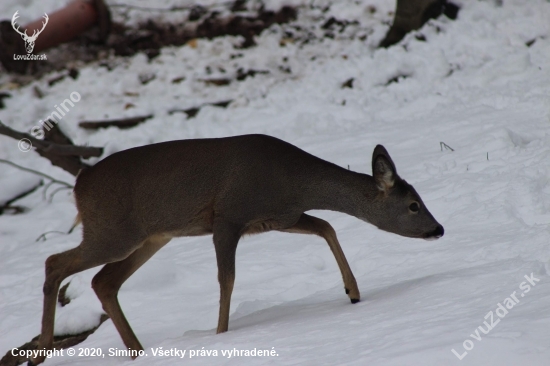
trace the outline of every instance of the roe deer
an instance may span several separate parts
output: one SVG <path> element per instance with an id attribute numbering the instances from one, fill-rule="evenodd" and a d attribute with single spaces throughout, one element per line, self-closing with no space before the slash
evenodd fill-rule
<path id="1" fill-rule="evenodd" d="M 235 279 L 235 255 L 238 242 L 243 235 L 274 231 L 317 235 L 325 239 L 334 255 L 342 275 L 345 289 L 352 303 L 359 302 L 360 294 L 354 277 L 332 227 L 328 222 L 304 213 L 314 209 L 339 211 L 357 217 L 386 231 L 413 238 L 436 239 L 444 235 L 443 228 L 430 213 L 413 187 L 398 176 L 393 162 L 385 148 L 379 144 L 374 150 L 372 161 L 373 176 L 353 172 L 318 158 L 284 141 L 266 135 L 246 135 L 226 138 L 172 141 L 133 148 L 113 154 L 78 175 L 74 191 L 79 217 L 83 225 L 83 240 L 79 246 L 48 258 L 45 265 L 44 302 L 42 326 L 38 349 L 52 348 L 56 302 L 60 284 L 68 276 L 99 265 L 106 265 L 93 277 L 92 286 L 126 346 L 133 350 L 144 350 L 123 314 L 117 298 L 119 288 L 130 276 L 173 237 L 213 234 L 220 289 L 220 305 L 217 333 L 228 331 L 230 301 Z M 44 356 L 33 359 L 34 365 L 43 362 Z"/>

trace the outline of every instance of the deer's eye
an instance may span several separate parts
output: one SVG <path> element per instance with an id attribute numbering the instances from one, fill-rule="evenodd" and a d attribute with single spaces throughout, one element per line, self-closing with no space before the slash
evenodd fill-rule
<path id="1" fill-rule="evenodd" d="M 409 210 L 414 213 L 418 212 L 419 210 L 419 204 L 416 202 L 414 202 L 409 205 Z"/>

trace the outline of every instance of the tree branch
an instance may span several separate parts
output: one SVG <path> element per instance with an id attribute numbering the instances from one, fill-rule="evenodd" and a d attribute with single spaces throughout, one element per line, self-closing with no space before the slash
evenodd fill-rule
<path id="1" fill-rule="evenodd" d="M 53 177 L 35 170 L 23 167 L 23 166 L 15 164 L 8 160 L 2 159 L 0 159 L 0 163 L 2 163 L 10 165 L 14 167 L 15 168 L 23 170 L 30 173 L 38 175 L 42 177 L 47 178 L 53 182 L 51 183 L 56 183 L 66 187 L 69 188 L 74 188 L 74 186 L 66 182 L 64 182 L 60 180 L 58 180 Z"/>
<path id="2" fill-rule="evenodd" d="M 0 122 L 0 134 L 20 140 L 23 139 L 28 139 L 34 147 L 47 153 L 50 153 L 62 156 L 80 156 L 84 158 L 95 157 L 99 157 L 103 152 L 103 148 L 67 145 L 63 145 L 44 140 L 40 140 L 32 136 L 32 135 L 14 130 Z"/>
<path id="3" fill-rule="evenodd" d="M 48 179 L 52 181 L 52 183 L 56 183 L 64 186 L 68 188 L 74 188 L 74 186 L 70 184 L 63 181 L 60 181 L 48 175 L 32 169 L 23 167 L 10 161 L 4 159 L 0 159 L 0 162 L 10 165 L 18 169 L 32 173 L 43 177 Z"/>
<path id="4" fill-rule="evenodd" d="M 81 158 L 97 157 L 101 156 L 103 152 L 103 148 L 95 147 L 75 146 L 71 140 L 61 130 L 57 124 L 47 124 L 50 128 L 45 131 L 44 140 L 37 139 L 29 134 L 14 130 L 0 122 L 0 134 L 20 140 L 20 145 L 20 148 L 30 145 L 27 151 L 34 147 L 39 155 L 48 159 L 52 164 L 61 168 L 75 176 L 77 175 L 80 170 L 90 166 L 81 161 Z M 25 145 L 21 145 L 22 141 Z"/>

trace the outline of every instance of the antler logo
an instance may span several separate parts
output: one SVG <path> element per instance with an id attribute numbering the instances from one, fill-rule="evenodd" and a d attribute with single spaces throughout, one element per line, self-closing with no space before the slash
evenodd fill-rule
<path id="1" fill-rule="evenodd" d="M 32 36 L 28 36 L 25 29 L 25 32 L 21 32 L 16 24 L 16 21 L 18 17 L 18 11 L 16 11 L 12 18 L 11 24 L 14 30 L 19 34 L 20 34 L 25 43 L 26 52 L 30 54 L 33 51 L 35 44 L 36 39 L 45 28 L 48 22 L 49 18 L 47 14 L 44 15 L 45 22 L 41 23 L 44 25 L 40 31 L 34 30 Z"/>

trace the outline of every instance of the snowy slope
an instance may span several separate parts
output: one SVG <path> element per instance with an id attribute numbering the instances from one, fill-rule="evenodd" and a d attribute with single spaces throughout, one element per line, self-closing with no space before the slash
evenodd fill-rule
<path id="1" fill-rule="evenodd" d="M 183 362 L 176 357 L 154 357 L 151 350 L 156 348 L 187 350 L 185 362 L 194 365 L 548 365 L 550 361 L 550 230 L 550 2 L 543 0 L 505 0 L 501 8 L 491 1 L 463 1 L 457 22 L 441 18 L 422 28 L 426 43 L 410 35 L 398 46 L 382 50 L 372 47 L 384 36 L 394 0 L 341 1 L 324 14 L 317 8 L 302 7 L 298 24 L 314 25 L 331 16 L 361 22 L 359 29 L 371 29 L 365 41 L 355 37 L 317 38 L 304 45 L 299 41 L 279 45 L 287 28 L 275 26 L 257 38 L 257 48 L 234 50 L 240 40 L 230 37 L 198 42 L 198 47 L 167 48 L 151 63 L 142 55 L 115 61 L 112 72 L 94 63 L 83 68 L 77 80 L 67 79 L 48 88 L 47 78 L 13 91 L 0 120 L 18 130 L 28 130 L 75 90 L 82 98 L 60 123 L 76 143 L 105 147 L 108 154 L 134 146 L 175 139 L 265 133 L 282 138 L 326 160 L 370 175 L 370 158 L 375 144 L 385 144 L 401 176 L 414 185 L 437 220 L 445 227 L 445 237 L 433 243 L 387 234 L 352 217 L 333 212 L 312 212 L 333 224 L 359 285 L 363 301 L 352 306 L 344 292 L 338 268 L 327 245 L 319 238 L 277 233 L 246 237 L 239 244 L 229 332 L 217 336 L 218 289 L 214 250 L 209 237 L 175 239 L 126 282 L 118 295 L 124 312 L 148 354 L 133 361 L 126 357 L 54 357 L 44 365 L 163 365 Z M 69 229 L 76 212 L 72 198 L 65 190 L 47 203 L 40 190 L 17 203 L 31 208 L 26 214 L 0 217 L 0 355 L 39 334 L 42 302 L 43 263 L 47 256 L 79 245 L 81 230 L 67 236 L 50 234 L 45 242 L 34 241 L 45 231 Z M 81 331 L 96 324 L 102 309 L 89 285 L 97 268 L 74 276 L 69 288 L 74 301 L 57 311 L 56 334 Z M 0 157 L 71 182 L 75 179 L 35 154 L 19 152 L 16 141 L 0 136 Z M 112 129 L 89 132 L 78 128 L 77 121 L 150 114 L 155 117 L 131 130 Z M 125 349 L 115 328 L 108 320 L 80 347 Z M 238 68 L 270 71 L 223 87 L 205 85 L 202 79 L 235 74 Z M 31 185 L 37 178 L 0 164 L 1 190 L 25 179 Z M 228 108 L 204 107 L 193 120 L 167 110 L 232 99 Z M 223 357 L 221 350 L 274 349 L 278 357 Z M 27 1 L 27 9 L 38 15 L 61 2 Z M 519 302 L 501 319 L 496 311 L 514 292 Z M 17 1 L 10 0 L 0 3 L 1 14 L 15 12 Z M 189 358 L 189 351 L 204 349 L 220 355 Z M 142 86 L 138 75 L 150 73 L 157 78 Z M 45 91 L 44 99 L 37 99 L 31 90 L 35 84 Z M 496 326 L 486 335 L 478 328 L 487 329 L 492 310 Z M 526 275 L 540 280 L 525 293 Z M 342 83 L 354 77 L 353 89 L 340 87 Z M 441 151 L 440 141 L 454 149 Z M 379 9 L 371 15 L 369 4 Z M 184 76 L 179 85 L 171 80 Z M 314 1 L 320 7 L 330 1 Z"/>

